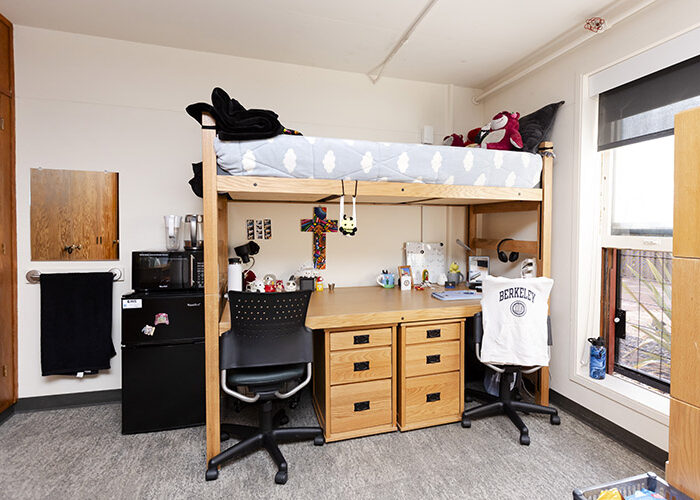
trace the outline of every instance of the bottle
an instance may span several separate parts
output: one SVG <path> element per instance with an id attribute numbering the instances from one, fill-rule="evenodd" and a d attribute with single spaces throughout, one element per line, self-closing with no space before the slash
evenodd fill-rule
<path id="1" fill-rule="evenodd" d="M 606 349 L 604 345 L 604 340 L 601 336 L 597 338 L 589 338 L 588 340 L 591 344 L 590 351 L 589 374 L 591 378 L 601 380 L 605 378 L 606 370 Z"/>
<path id="2" fill-rule="evenodd" d="M 228 258 L 228 291 L 242 291 L 242 266 L 241 259 L 236 257 Z"/>

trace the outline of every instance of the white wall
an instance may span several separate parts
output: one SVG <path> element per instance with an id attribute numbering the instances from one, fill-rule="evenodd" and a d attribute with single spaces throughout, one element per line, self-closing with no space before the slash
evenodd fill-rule
<path id="1" fill-rule="evenodd" d="M 577 252 L 579 243 L 576 237 L 579 211 L 577 204 L 578 179 L 576 175 L 578 138 L 581 134 L 577 128 L 579 118 L 578 109 L 580 102 L 577 85 L 580 76 L 617 61 L 690 27 L 700 22 L 700 4 L 695 0 L 668 0 L 659 2 L 596 37 L 574 51 L 548 64 L 505 90 L 494 95 L 485 101 L 485 115 L 490 116 L 503 109 L 517 110 L 524 114 L 548 103 L 564 99 L 567 103 L 560 109 L 553 137 L 557 157 L 554 165 L 553 218 L 553 260 L 552 273 L 556 283 L 551 302 L 555 345 L 551 368 L 551 388 L 664 449 L 668 447 L 668 422 L 662 422 L 643 411 L 630 409 L 610 397 L 591 390 L 570 378 L 570 364 L 580 346 L 572 346 L 575 328 L 572 305 L 575 294 L 574 270 L 578 267 Z M 594 176 L 601 167 L 594 163 L 584 163 L 580 168 L 592 170 Z M 596 206 L 584 207 L 583 216 L 595 217 Z M 523 218 L 502 223 L 502 225 L 518 222 L 527 226 L 529 220 Z M 595 324 L 586 336 L 598 336 Z M 584 253 L 579 258 L 590 260 L 592 256 Z M 531 225 L 525 231 L 534 231 Z"/>
<path id="2" fill-rule="evenodd" d="M 365 75 L 182 50 L 16 26 L 15 41 L 17 132 L 17 192 L 19 340 L 19 397 L 23 397 L 120 388 L 120 355 L 112 360 L 112 370 L 81 380 L 65 377 L 40 377 L 39 286 L 26 284 L 24 274 L 32 268 L 42 271 L 105 270 L 116 263 L 46 263 L 30 261 L 29 200 L 29 168 L 44 168 L 117 171 L 120 175 L 120 211 L 121 267 L 127 269 L 127 281 L 114 285 L 115 298 L 129 290 L 131 250 L 163 248 L 162 215 L 201 212 L 201 201 L 193 195 L 186 182 L 191 176 L 190 163 L 201 160 L 200 128 L 183 110 L 188 103 L 208 99 L 213 86 L 223 86 L 245 106 L 275 109 L 284 125 L 311 135 L 419 143 L 422 125 L 434 125 L 436 143 L 451 130 L 454 118 L 449 86 L 385 78 L 373 86 Z M 382 267 L 395 268 L 402 260 L 401 243 L 409 239 L 450 240 L 463 235 L 464 222 L 463 211 L 441 208 L 426 208 L 422 215 L 419 207 L 370 207 L 359 207 L 360 232 L 356 240 L 329 235 L 327 280 L 343 285 L 369 285 Z M 311 257 L 311 235 L 299 233 L 299 219 L 310 216 L 311 206 L 230 204 L 232 244 L 244 241 L 242 220 L 269 216 L 273 224 L 273 240 L 265 241 L 255 271 L 287 275 Z M 459 121 L 482 123 L 481 108 L 468 102 L 455 113 Z M 120 337 L 119 304 L 115 299 L 113 337 L 117 348 Z M 454 95 L 470 95 L 475 91 L 452 86 Z M 337 206 L 329 205 L 330 216 L 337 216 Z M 452 247 L 447 250 L 456 256 L 462 255 Z"/>

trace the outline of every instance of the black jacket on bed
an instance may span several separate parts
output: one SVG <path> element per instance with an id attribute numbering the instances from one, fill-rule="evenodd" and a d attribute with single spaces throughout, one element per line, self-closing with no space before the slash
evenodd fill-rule
<path id="1" fill-rule="evenodd" d="M 113 275 L 110 271 L 100 273 L 80 273 L 42 274 L 40 279 L 41 295 L 41 355 L 42 375 L 73 375 L 79 372 L 93 372 L 110 368 L 110 358 L 116 355 L 112 340 L 112 303 Z"/>
<path id="2" fill-rule="evenodd" d="M 222 140 L 238 141 L 270 138 L 282 134 L 284 129 L 278 120 L 278 115 L 272 111 L 260 109 L 246 109 L 236 100 L 231 98 L 223 89 L 217 87 L 212 91 L 211 104 L 201 102 L 189 105 L 186 109 L 187 113 L 201 124 L 203 111 L 209 112 L 216 121 L 217 136 Z"/>

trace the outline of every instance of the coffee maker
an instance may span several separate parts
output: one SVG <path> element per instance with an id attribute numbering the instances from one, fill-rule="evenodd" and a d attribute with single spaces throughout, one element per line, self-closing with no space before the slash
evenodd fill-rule
<path id="1" fill-rule="evenodd" d="M 204 238 L 203 233 L 203 215 L 199 214 L 189 214 L 185 216 L 184 232 L 183 230 L 184 247 L 186 251 L 191 251 L 203 249 Z"/>

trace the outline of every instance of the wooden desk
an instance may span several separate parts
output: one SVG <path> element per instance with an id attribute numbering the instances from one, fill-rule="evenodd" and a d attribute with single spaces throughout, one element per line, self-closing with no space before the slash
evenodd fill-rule
<path id="1" fill-rule="evenodd" d="M 464 320 L 481 310 L 479 299 L 464 301 L 439 301 L 431 296 L 431 289 L 404 291 L 371 286 L 342 288 L 313 294 L 307 315 L 307 325 L 314 330 L 314 407 L 328 442 L 401 429 L 406 430 L 460 420 L 464 402 Z"/>
<path id="2" fill-rule="evenodd" d="M 306 326 L 314 330 L 313 404 L 327 441 L 333 441 L 397 430 L 408 430 L 427 426 L 460 421 L 464 403 L 465 319 L 481 311 L 480 300 L 442 301 L 432 298 L 430 289 L 405 291 L 372 286 L 339 288 L 313 293 L 307 314 Z M 548 391 L 539 376 L 537 403 L 548 404 Z M 227 303 L 220 325 L 220 332 L 228 330 L 231 324 Z"/>
<path id="3" fill-rule="evenodd" d="M 404 321 L 420 321 L 449 318 L 470 317 L 481 310 L 480 300 L 454 301 L 441 301 L 431 297 L 432 290 L 401 292 L 398 288 L 384 289 L 378 286 L 356 287 L 337 288 L 333 291 L 313 292 L 308 311 L 306 325 L 315 330 L 334 328 L 369 326 L 380 324 L 397 324 Z M 230 317 L 228 302 L 226 303 L 220 324 L 220 334 L 230 329 Z"/>

